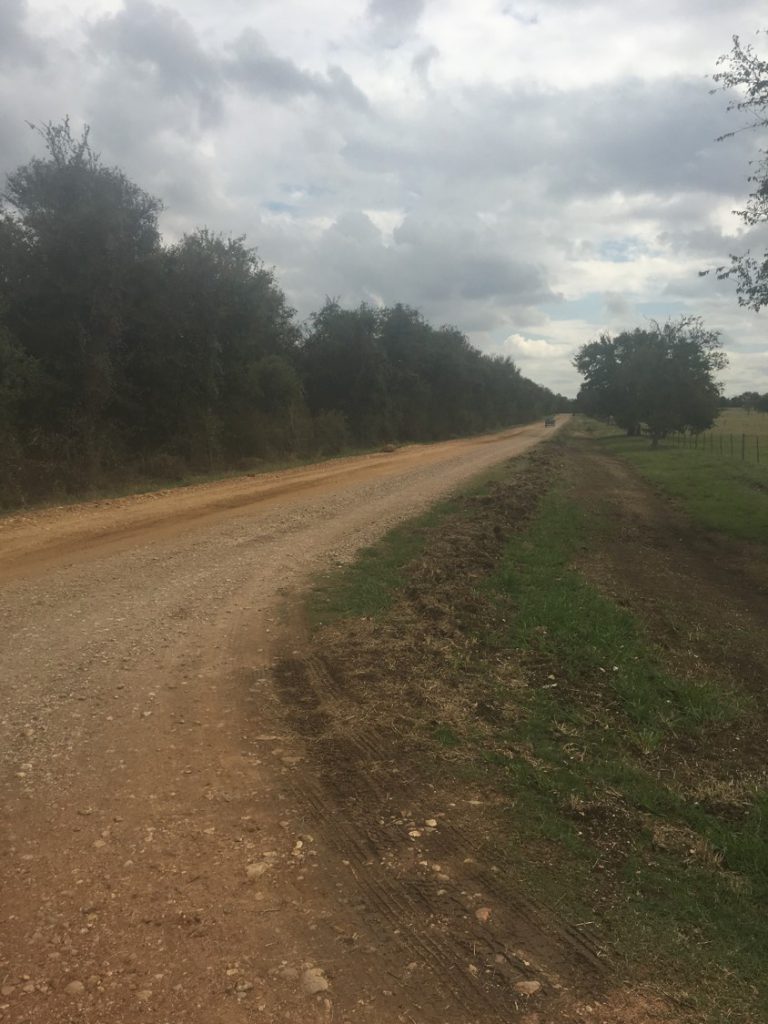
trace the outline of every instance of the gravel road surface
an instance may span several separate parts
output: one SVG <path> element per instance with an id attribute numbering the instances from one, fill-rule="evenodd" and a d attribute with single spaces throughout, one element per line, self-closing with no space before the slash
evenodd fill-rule
<path id="1" fill-rule="evenodd" d="M 346 864 L 311 834 L 301 798 L 302 742 L 287 729 L 270 680 L 270 661 L 287 634 L 281 609 L 319 569 L 351 559 L 359 548 L 493 464 L 518 454 L 553 432 L 535 424 L 503 434 L 341 460 L 273 474 L 7 517 L 0 521 L 0 759 L 2 891 L 0 934 L 0 1020 L 40 1024 L 153 1021 L 163 1024 L 242 1024 L 255 1021 L 469 1021 L 466 1010 L 455 1010 L 439 976 L 415 963 L 397 937 L 370 928 Z"/>

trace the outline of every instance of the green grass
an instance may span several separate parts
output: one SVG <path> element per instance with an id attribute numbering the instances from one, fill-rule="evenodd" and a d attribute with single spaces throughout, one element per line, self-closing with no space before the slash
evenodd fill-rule
<path id="1" fill-rule="evenodd" d="M 610 699 L 638 731 L 655 732 L 660 739 L 665 732 L 696 732 L 701 723 L 721 717 L 726 704 L 721 689 L 702 680 L 682 683 L 663 671 L 648 649 L 630 615 L 603 598 L 578 575 L 566 569 L 569 556 L 577 550 L 587 531 L 587 523 L 576 505 L 549 494 L 532 529 L 511 548 L 496 578 L 499 588 L 516 603 L 515 628 L 510 638 L 515 647 L 534 652 L 544 663 L 557 662 L 568 677 L 579 680 L 590 679 L 597 688 L 610 690 Z"/>
<path id="2" fill-rule="evenodd" d="M 768 893 L 768 793 L 756 791 L 739 821 L 718 817 L 675 785 L 675 750 L 706 746 L 710 735 L 744 722 L 750 713 L 750 701 L 706 678 L 678 678 L 665 669 L 661 656 L 629 615 L 599 594 L 568 566 L 573 553 L 589 539 L 590 528 L 574 505 L 561 496 L 550 493 L 530 531 L 510 544 L 492 584 L 498 597 L 497 629 L 489 647 L 515 647 L 528 665 L 533 685 L 521 708 L 515 693 L 514 725 L 496 733 L 493 758 L 487 755 L 487 738 L 472 754 L 480 763 L 493 763 L 497 780 L 515 806 L 509 818 L 506 851 L 539 894 L 576 916 L 586 913 L 600 917 L 617 952 L 629 962 L 652 963 L 660 978 L 679 988 L 681 976 L 702 1005 L 714 1005 L 712 1020 L 768 1020 L 768 983 L 762 951 L 768 948 L 768 917 L 763 910 Z M 654 846 L 653 827 L 663 827 L 684 838 L 682 851 L 667 851 Z M 751 985 L 760 993 L 746 1002 L 767 1016 L 758 1018 L 739 1004 Z M 532 861 L 527 852 L 544 841 L 550 846 L 549 855 Z M 525 759 L 513 751 L 529 750 Z"/>
<path id="3" fill-rule="evenodd" d="M 606 450 L 628 460 L 649 481 L 680 501 L 688 514 L 700 525 L 739 539 L 768 544 L 768 445 L 766 445 L 766 465 L 757 465 L 706 452 L 675 448 L 664 442 L 658 449 L 651 449 L 647 439 L 605 435 L 599 442 Z"/>
<path id="4" fill-rule="evenodd" d="M 352 564 L 322 574 L 315 582 L 308 604 L 309 621 L 314 624 L 328 623 L 345 618 L 365 618 L 382 614 L 389 609 L 405 579 L 405 568 L 423 549 L 429 527 L 435 525 L 452 507 L 452 502 L 442 502 L 425 513 L 390 531 L 376 544 L 362 550 Z"/>

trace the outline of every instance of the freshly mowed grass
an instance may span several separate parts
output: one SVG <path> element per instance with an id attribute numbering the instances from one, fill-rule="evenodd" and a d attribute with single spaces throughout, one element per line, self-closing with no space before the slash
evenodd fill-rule
<path id="1" fill-rule="evenodd" d="M 667 442 L 652 450 L 647 438 L 629 438 L 621 436 L 607 436 L 598 441 L 604 449 L 629 461 L 646 479 L 681 502 L 688 514 L 700 525 L 739 539 L 768 544 L 768 442 L 766 446 L 766 465 L 759 465 L 705 452 L 673 447 Z"/>
<path id="2" fill-rule="evenodd" d="M 494 700 L 509 707 L 509 725 L 495 730 L 494 740 L 452 737 L 510 798 L 505 853 L 540 896 L 575 917 L 585 914 L 602 925 L 614 951 L 629 964 L 643 963 L 663 985 L 689 994 L 688 1002 L 718 1021 L 768 1021 L 768 974 L 763 953 L 768 946 L 768 818 L 768 792 L 747 783 L 739 813 L 711 809 L 674 768 L 678 759 L 689 760 L 697 747 L 706 750 L 717 737 L 748 722 L 754 710 L 750 699 L 707 677 L 679 678 L 665 668 L 661 655 L 629 614 L 602 596 L 568 565 L 578 550 L 599 540 L 577 506 L 561 494 L 548 494 L 532 527 L 509 544 L 491 586 L 499 598 L 494 635 L 484 637 L 489 650 L 514 647 L 527 664 L 531 685 L 523 698 L 516 690 L 513 704 L 500 686 Z M 728 785 L 702 774 L 698 781 L 703 791 Z M 735 765 L 722 765 L 726 778 Z"/>
<path id="3" fill-rule="evenodd" d="M 462 783 L 494 790 L 504 800 L 492 800 L 479 839 L 489 862 L 506 866 L 515 889 L 523 879 L 532 894 L 569 922 L 589 922 L 628 978 L 641 977 L 714 1024 L 751 1024 L 768 1019 L 768 913 L 768 796 L 762 771 L 745 768 L 738 742 L 765 716 L 756 699 L 697 669 L 691 676 L 670 670 L 663 651 L 629 613 L 599 593 L 571 565 L 585 550 L 599 550 L 605 525 L 587 516 L 568 492 L 556 487 L 543 495 L 532 520 L 505 543 L 495 572 L 471 584 L 483 596 L 475 617 L 468 612 L 466 581 L 456 578 L 466 643 L 446 653 L 445 706 L 434 705 L 441 670 L 427 660 L 431 705 L 397 706 L 416 730 L 424 779 L 455 788 Z M 431 580 L 430 539 L 438 530 L 443 538 L 460 522 L 462 543 L 469 543 L 466 524 L 479 506 L 452 500 L 387 535 L 354 565 L 335 573 L 314 601 L 314 618 L 376 616 L 399 636 L 403 628 L 416 629 L 412 611 L 398 620 L 398 593 L 426 558 Z M 458 711 L 456 686 L 467 685 L 466 706 L 491 709 L 491 717 Z M 377 725 L 386 705 L 376 687 Z M 512 658 L 517 666 L 510 677 L 498 669 Z M 421 633 L 408 644 L 410 651 L 425 646 Z"/>

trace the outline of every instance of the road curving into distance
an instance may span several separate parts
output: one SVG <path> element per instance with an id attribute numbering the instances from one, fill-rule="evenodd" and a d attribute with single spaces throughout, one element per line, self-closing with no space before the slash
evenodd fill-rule
<path id="1" fill-rule="evenodd" d="M 142 495 L 11 515 L 0 520 L 0 765 L 2 916 L 0 923 L 0 1020 L 41 1024 L 152 1021 L 197 1024 L 244 1024 L 256 1021 L 468 1022 L 475 1018 L 450 998 L 450 977 L 461 965 L 420 964 L 396 928 L 370 923 L 346 862 L 310 833 L 302 793 L 305 749 L 287 727 L 268 672 L 276 645 L 291 639 L 280 610 L 317 570 L 347 561 L 389 528 L 502 460 L 518 455 L 554 432 L 539 423 L 495 435 L 343 459 L 279 472 Z M 501 1020 L 485 1008 L 483 1021 Z"/>

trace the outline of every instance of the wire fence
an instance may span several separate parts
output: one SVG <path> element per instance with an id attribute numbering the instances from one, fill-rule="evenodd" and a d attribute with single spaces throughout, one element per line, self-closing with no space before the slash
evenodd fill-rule
<path id="1" fill-rule="evenodd" d="M 702 451 L 757 464 L 768 465 L 768 436 L 742 433 L 726 433 L 718 431 L 709 431 L 704 433 L 694 434 L 679 432 L 668 435 L 667 441 L 674 447 Z"/>

